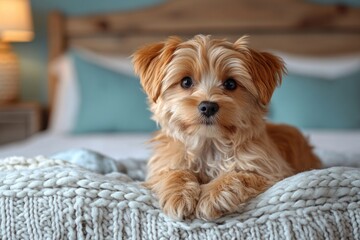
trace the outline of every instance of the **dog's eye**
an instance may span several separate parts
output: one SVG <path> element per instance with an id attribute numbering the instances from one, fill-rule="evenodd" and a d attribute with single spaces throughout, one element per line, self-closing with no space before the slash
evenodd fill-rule
<path id="1" fill-rule="evenodd" d="M 185 89 L 187 89 L 193 86 L 193 82 L 191 78 L 192 77 L 184 77 L 181 81 L 181 87 Z"/>
<path id="2" fill-rule="evenodd" d="M 227 79 L 223 84 L 224 88 L 228 90 L 235 90 L 237 88 L 237 84 L 235 80 L 231 78 Z"/>

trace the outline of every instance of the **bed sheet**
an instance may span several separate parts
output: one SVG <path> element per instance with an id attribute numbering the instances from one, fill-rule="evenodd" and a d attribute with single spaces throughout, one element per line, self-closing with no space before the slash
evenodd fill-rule
<path id="1" fill-rule="evenodd" d="M 360 129 L 353 130 L 349 129 L 350 130 L 304 130 L 304 135 L 307 136 L 311 144 L 316 148 L 320 150 L 353 153 L 360 153 Z"/>
<path id="2" fill-rule="evenodd" d="M 40 155 L 49 156 L 65 150 L 82 148 L 92 150 L 98 152 L 115 159 L 148 159 L 151 154 L 151 146 L 147 143 L 151 138 L 151 133 L 127 134 L 99 134 L 71 135 L 57 134 L 50 132 L 45 132 L 36 135 L 30 139 L 17 143 L 0 146 L 0 158 L 12 156 L 19 156 L 32 157 Z M 356 166 L 360 166 L 360 130 L 305 130 L 304 134 L 308 137 L 316 152 L 327 166 L 337 165 L 354 166 L 354 161 Z"/>
<path id="3" fill-rule="evenodd" d="M 360 167 L 360 130 L 350 130 L 334 130 L 330 131 L 326 130 L 312 130 L 304 131 L 304 133 L 308 138 L 310 142 L 314 147 L 315 153 L 319 156 L 323 163 L 325 167 L 340 166 L 356 167 Z"/>
<path id="4" fill-rule="evenodd" d="M 40 133 L 29 139 L 21 142 L 0 146 L 0 159 L 9 156 L 19 156 L 32 157 L 40 155 L 46 156 L 50 156 L 59 152 L 71 149 L 76 149 L 80 148 L 92 150 L 103 154 L 115 159 L 127 159 L 131 158 L 138 159 L 147 159 L 151 153 L 150 146 L 147 142 L 151 139 L 151 133 L 127 134 L 90 134 L 80 135 L 58 134 L 51 132 L 43 132 L 45 133 Z"/>

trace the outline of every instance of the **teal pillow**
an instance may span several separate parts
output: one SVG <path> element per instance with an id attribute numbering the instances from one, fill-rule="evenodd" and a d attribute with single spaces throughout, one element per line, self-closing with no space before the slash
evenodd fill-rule
<path id="1" fill-rule="evenodd" d="M 156 130 L 156 124 L 150 119 L 151 115 L 146 102 L 146 96 L 142 90 L 139 80 L 134 76 L 129 76 L 115 72 L 88 61 L 75 51 L 71 51 L 70 55 L 73 60 L 75 68 L 80 101 L 79 102 L 79 108 L 72 133 L 112 132 L 147 132 Z"/>
<path id="2" fill-rule="evenodd" d="M 331 80 L 290 74 L 284 77 L 281 87 L 275 90 L 271 103 L 269 117 L 271 121 L 291 124 L 303 128 L 328 128 L 332 129 L 337 128 L 360 128 L 360 70 L 358 72 L 345 76 L 340 79 Z"/>

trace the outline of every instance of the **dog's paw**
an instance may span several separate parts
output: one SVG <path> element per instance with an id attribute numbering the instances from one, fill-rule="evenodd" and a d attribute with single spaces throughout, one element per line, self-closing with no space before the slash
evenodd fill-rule
<path id="1" fill-rule="evenodd" d="M 173 170 L 166 173 L 153 178 L 148 184 L 148 185 L 156 194 L 159 200 L 160 205 L 165 214 L 176 220 L 181 220 L 188 217 L 194 213 L 201 191 L 200 186 L 195 176 L 191 172 L 183 170 Z"/>
<path id="2" fill-rule="evenodd" d="M 200 192 L 200 185 L 194 182 L 189 182 L 183 186 L 183 188 L 168 194 L 161 195 L 159 199 L 160 203 L 165 214 L 177 220 L 181 220 L 188 217 L 194 213 L 199 198 Z"/>
<path id="3" fill-rule="evenodd" d="M 233 212 L 237 209 L 238 205 L 241 203 L 241 199 L 235 192 L 229 191 L 229 189 L 218 188 L 218 186 L 213 186 L 216 184 L 210 183 L 202 186 L 202 191 L 196 209 L 196 217 L 201 219 L 208 220 L 214 220 L 222 216 L 223 214 Z"/>
<path id="4" fill-rule="evenodd" d="M 246 173 L 242 172 L 240 173 L 232 172 L 215 179 L 209 183 L 201 186 L 201 193 L 196 210 L 196 217 L 206 220 L 213 220 L 222 216 L 223 214 L 235 212 L 241 204 L 247 201 L 265 190 L 270 184 L 264 177 L 253 173 Z"/>

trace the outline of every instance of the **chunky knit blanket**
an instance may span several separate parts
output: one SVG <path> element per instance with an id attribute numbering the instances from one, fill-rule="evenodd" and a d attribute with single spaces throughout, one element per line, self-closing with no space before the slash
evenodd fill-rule
<path id="1" fill-rule="evenodd" d="M 0 239 L 151 239 L 155 240 L 164 239 L 312 239 L 360 239 L 360 170 L 355 168 L 335 167 L 302 173 L 283 180 L 239 209 L 239 213 L 226 216 L 213 222 L 206 222 L 198 219 L 183 221 L 173 221 L 162 213 L 154 196 L 138 182 L 132 180 L 128 175 L 117 173 L 103 175 L 86 170 L 68 162 L 40 157 L 29 159 L 18 157 L 12 157 L 0 161 Z"/>

